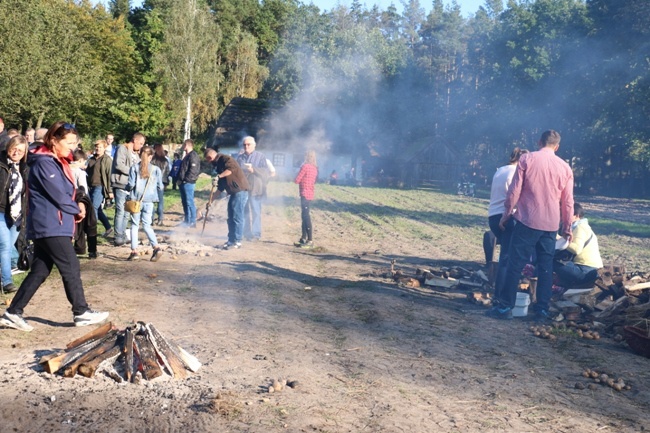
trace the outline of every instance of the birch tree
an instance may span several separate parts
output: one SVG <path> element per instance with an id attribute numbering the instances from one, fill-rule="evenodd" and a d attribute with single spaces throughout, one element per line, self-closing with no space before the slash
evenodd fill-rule
<path id="1" fill-rule="evenodd" d="M 155 67 L 162 79 L 165 93 L 172 108 L 184 107 L 184 139 L 190 138 L 193 119 L 193 104 L 199 101 L 215 98 L 221 78 L 217 70 L 217 53 L 221 37 L 220 32 L 209 9 L 202 0 L 180 0 L 173 2 L 170 10 L 166 17 L 167 22 L 164 34 L 164 43 L 154 60 Z"/>

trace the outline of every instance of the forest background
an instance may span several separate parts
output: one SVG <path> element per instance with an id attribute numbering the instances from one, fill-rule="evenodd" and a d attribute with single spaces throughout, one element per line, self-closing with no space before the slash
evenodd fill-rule
<path id="1" fill-rule="evenodd" d="M 393 5 L 383 10 L 357 1 L 322 12 L 316 6 L 293 0 L 147 0 L 134 9 L 129 0 L 110 0 L 108 9 L 85 0 L 0 0 L 0 114 L 7 128 L 27 129 L 63 119 L 76 123 L 83 134 L 98 137 L 110 131 L 121 140 L 140 130 L 152 141 L 178 142 L 185 137 L 206 139 L 223 109 L 235 97 L 259 98 L 278 110 L 277 124 L 305 143 L 326 143 L 327 151 L 357 155 L 376 154 L 389 158 L 423 142 L 440 143 L 454 151 L 472 177 L 488 181 L 497 166 L 503 165 L 514 145 L 533 149 L 542 130 L 557 129 L 563 138 L 559 154 L 573 166 L 579 192 L 645 198 L 650 191 L 650 4 L 647 0 L 488 0 L 474 13 L 464 18 L 457 3 L 434 0 L 427 14 L 419 0 L 401 0 L 401 14 Z"/>

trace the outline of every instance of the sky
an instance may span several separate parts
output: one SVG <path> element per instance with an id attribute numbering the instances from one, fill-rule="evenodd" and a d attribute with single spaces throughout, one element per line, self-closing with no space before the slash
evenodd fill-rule
<path id="1" fill-rule="evenodd" d="M 462 15 L 466 17 L 473 14 L 478 10 L 479 6 L 484 5 L 484 0 L 457 0 L 457 2 L 460 6 Z M 401 0 L 360 0 L 368 8 L 370 8 L 377 3 L 381 10 L 385 10 L 393 2 L 400 13 L 402 9 Z M 311 2 L 317 6 L 322 10 L 330 10 L 338 4 L 349 6 L 352 2 L 352 0 L 311 0 Z M 432 9 L 432 0 L 420 0 L 420 3 L 427 13 Z M 142 5 L 142 0 L 131 0 L 132 7 L 138 7 Z M 452 0 L 444 0 L 445 5 L 449 5 Z M 99 0 L 100 3 L 108 4 L 108 0 Z M 310 0 L 303 0 L 303 3 L 308 4 Z"/>
<path id="2" fill-rule="evenodd" d="M 484 5 L 484 0 L 457 0 L 457 2 L 460 6 L 462 15 L 466 17 L 473 14 L 478 10 L 479 6 Z M 360 0 L 367 8 L 371 8 L 373 5 L 377 4 L 381 10 L 385 10 L 393 2 L 400 13 L 402 9 L 401 0 Z M 311 0 L 312 3 L 317 6 L 322 10 L 330 10 L 338 4 L 349 6 L 352 2 L 352 0 Z M 420 0 L 420 4 L 425 9 L 427 13 L 431 10 L 433 1 L 429 0 Z M 447 5 L 451 4 L 451 0 L 444 0 L 444 4 Z M 303 0 L 304 3 L 308 4 L 310 0 Z"/>

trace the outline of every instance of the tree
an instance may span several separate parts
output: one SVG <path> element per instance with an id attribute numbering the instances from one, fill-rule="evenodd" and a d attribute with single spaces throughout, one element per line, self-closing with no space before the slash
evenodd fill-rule
<path id="1" fill-rule="evenodd" d="M 216 67 L 217 63 L 217 52 L 221 38 L 219 29 L 213 20 L 212 14 L 204 3 L 200 0 L 179 0 L 173 3 L 166 18 L 166 27 L 164 33 L 164 43 L 155 58 L 155 66 L 165 84 L 165 91 L 172 105 L 184 107 L 184 139 L 190 138 L 193 119 L 192 106 L 193 101 L 216 98 L 216 91 L 221 81 Z"/>
<path id="2" fill-rule="evenodd" d="M 103 67 L 101 63 L 96 62 L 93 53 L 94 48 L 79 30 L 79 26 L 74 17 L 79 6 L 62 0 L 4 0 L 0 12 L 0 31 L 3 36 L 0 40 L 0 111 L 11 113 L 11 117 L 27 125 L 36 124 L 39 128 L 45 120 L 75 119 L 82 115 L 93 103 L 101 86 Z"/>

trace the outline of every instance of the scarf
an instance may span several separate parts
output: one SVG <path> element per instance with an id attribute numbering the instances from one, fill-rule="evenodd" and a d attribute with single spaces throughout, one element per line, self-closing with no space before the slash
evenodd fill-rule
<path id="1" fill-rule="evenodd" d="M 19 170 L 19 162 L 13 162 L 12 160 L 8 160 L 8 164 L 11 168 L 11 181 L 9 189 L 9 197 L 10 215 L 15 225 L 19 225 L 22 214 L 22 194 L 24 187 L 24 183 Z"/>

